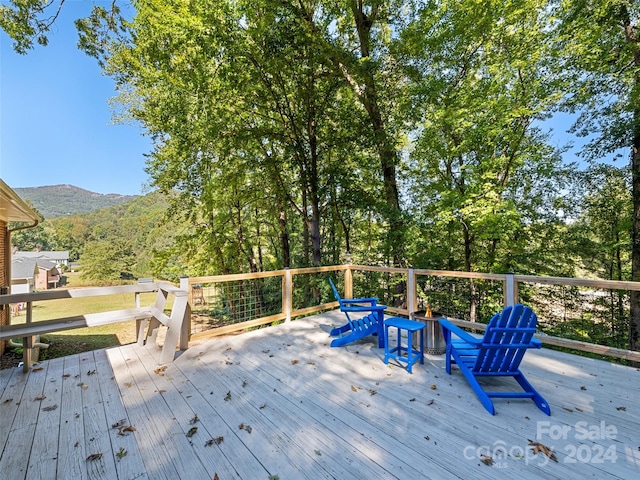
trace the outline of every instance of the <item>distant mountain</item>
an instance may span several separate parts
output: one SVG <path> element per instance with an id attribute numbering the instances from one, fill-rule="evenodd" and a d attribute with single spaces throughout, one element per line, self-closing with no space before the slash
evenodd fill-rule
<path id="1" fill-rule="evenodd" d="M 34 206 L 46 219 L 75 214 L 80 214 L 124 203 L 139 197 L 134 195 L 106 194 L 95 193 L 72 185 L 49 186 L 18 188 L 13 189 L 22 199 L 31 201 Z"/>

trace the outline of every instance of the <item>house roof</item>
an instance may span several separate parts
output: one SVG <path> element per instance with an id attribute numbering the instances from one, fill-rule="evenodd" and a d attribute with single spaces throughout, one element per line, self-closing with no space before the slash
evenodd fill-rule
<path id="1" fill-rule="evenodd" d="M 31 208 L 0 178 L 0 220 L 6 222 L 12 221 L 23 222 L 39 222 L 40 219 L 37 213 Z"/>
<path id="2" fill-rule="evenodd" d="M 49 271 L 57 268 L 57 264 L 56 263 L 46 259 L 36 259 L 35 261 L 39 269 L 40 268 Z"/>
<path id="3" fill-rule="evenodd" d="M 37 265 L 36 260 L 32 259 L 15 259 L 12 261 L 11 272 L 11 280 L 24 279 L 30 279 L 34 278 Z"/>
<path id="4" fill-rule="evenodd" d="M 18 251 L 12 254 L 14 258 L 37 258 L 51 260 L 68 260 L 69 256 L 69 251 L 44 251 L 34 252 Z"/>

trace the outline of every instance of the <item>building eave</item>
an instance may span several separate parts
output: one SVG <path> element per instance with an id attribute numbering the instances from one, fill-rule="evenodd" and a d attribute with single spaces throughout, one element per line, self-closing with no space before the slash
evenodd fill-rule
<path id="1" fill-rule="evenodd" d="M 14 221 L 17 222 L 34 222 L 37 224 L 40 220 L 38 214 L 23 200 L 0 178 L 0 220 L 6 222 Z"/>

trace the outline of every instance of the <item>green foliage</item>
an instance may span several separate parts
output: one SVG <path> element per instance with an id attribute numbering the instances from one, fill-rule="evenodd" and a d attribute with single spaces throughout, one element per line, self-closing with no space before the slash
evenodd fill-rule
<path id="1" fill-rule="evenodd" d="M 47 33 L 57 17 L 64 0 L 50 2 L 46 0 L 9 0 L 9 5 L 0 5 L 0 26 L 14 41 L 13 48 L 18 53 L 23 54 L 33 47 L 34 40 L 45 47 L 48 43 Z"/>
<path id="2" fill-rule="evenodd" d="M 131 244 L 123 240 L 113 238 L 106 240 L 100 240 L 89 242 L 85 245 L 84 252 L 80 259 L 82 270 L 81 276 L 85 279 L 94 280 L 98 284 L 111 283 L 115 280 L 128 280 L 133 278 L 133 266 L 135 262 L 134 254 Z"/>

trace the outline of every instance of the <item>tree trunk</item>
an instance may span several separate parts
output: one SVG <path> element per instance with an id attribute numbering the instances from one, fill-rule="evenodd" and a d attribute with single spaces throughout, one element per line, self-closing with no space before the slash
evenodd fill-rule
<path id="1" fill-rule="evenodd" d="M 632 122 L 633 128 L 633 136 L 631 157 L 632 175 L 632 199 L 633 205 L 632 228 L 632 281 L 640 281 L 640 106 L 636 98 Z M 632 290 L 630 298 L 629 350 L 640 351 L 640 292 Z M 625 7 L 623 14 L 623 21 L 626 41 L 634 44 L 634 57 L 633 62 L 636 68 L 640 68 L 640 40 L 633 25 L 628 12 Z M 640 73 L 635 73 L 633 92 L 640 92 Z"/>
<path id="2" fill-rule="evenodd" d="M 360 45 L 360 54 L 362 59 L 367 59 L 362 73 L 364 83 L 364 87 L 358 96 L 367 112 L 381 166 L 386 209 L 385 216 L 389 222 L 388 239 L 394 266 L 401 267 L 404 263 L 404 255 L 405 225 L 400 206 L 396 174 L 396 167 L 398 160 L 398 156 L 392 141 L 387 133 L 378 99 L 377 87 L 372 67 L 369 62 L 370 54 L 371 32 L 379 7 L 378 3 L 372 6 L 370 15 L 365 14 L 363 2 L 359 1 L 351 1 L 351 7 L 354 17 Z"/>
<path id="3" fill-rule="evenodd" d="M 465 265 L 465 271 L 471 272 L 472 264 L 471 260 L 473 239 L 465 223 L 463 221 L 463 236 L 465 257 L 464 261 Z M 477 315 L 477 298 L 476 287 L 473 279 L 469 279 L 469 283 L 470 321 L 475 322 Z"/>
<path id="4" fill-rule="evenodd" d="M 282 256 L 283 268 L 291 268 L 291 263 L 290 251 L 289 236 L 287 230 L 287 226 L 286 213 L 285 209 L 281 206 L 278 220 L 280 232 L 280 239 L 282 251 Z"/>
<path id="5" fill-rule="evenodd" d="M 632 281 L 640 281 L 640 109 L 636 109 L 634 113 L 635 124 L 631 163 L 632 163 L 632 196 L 633 206 L 632 229 Z M 630 298 L 629 350 L 633 350 L 640 351 L 640 291 L 631 291 Z M 640 85 L 640 79 L 637 79 L 638 85 Z"/>

